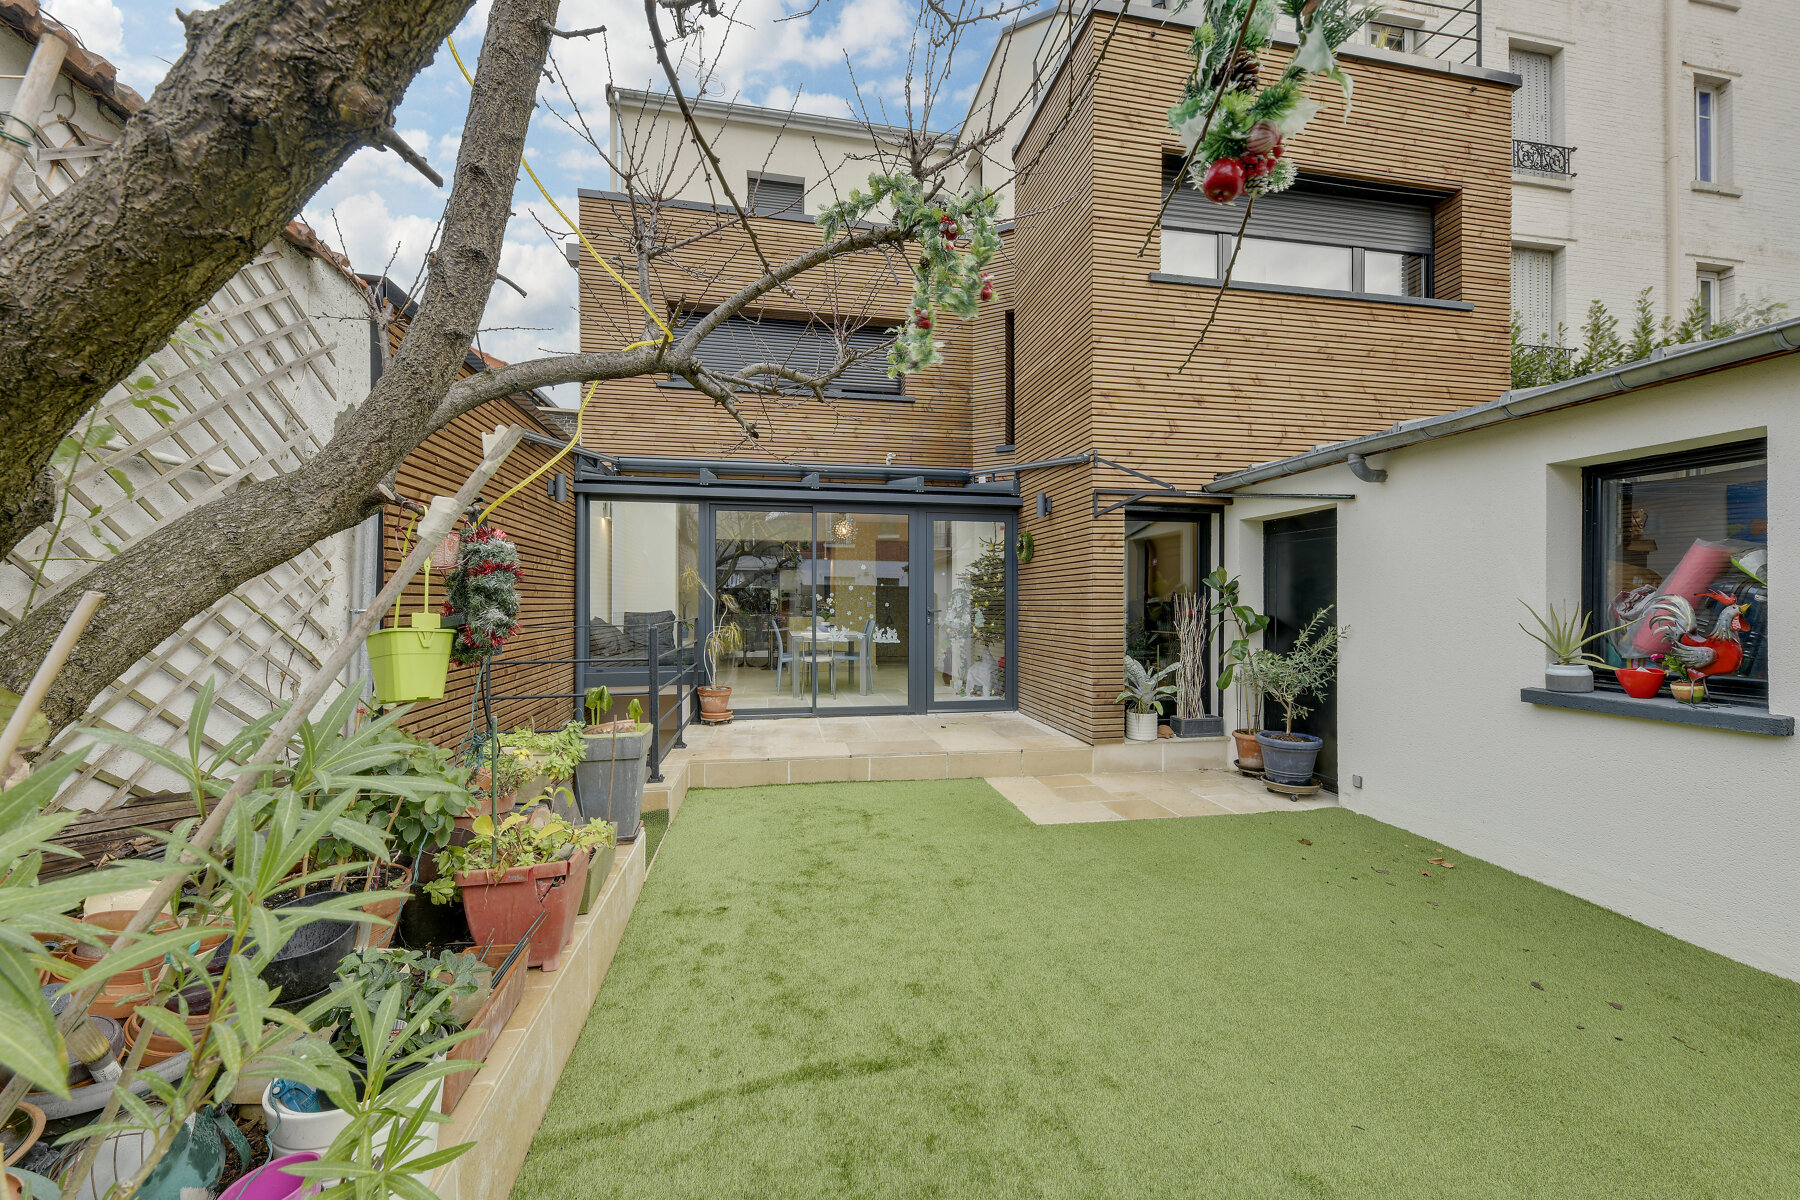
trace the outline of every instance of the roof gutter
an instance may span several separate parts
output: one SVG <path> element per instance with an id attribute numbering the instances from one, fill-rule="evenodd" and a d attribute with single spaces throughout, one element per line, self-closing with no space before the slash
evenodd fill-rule
<path id="1" fill-rule="evenodd" d="M 1257 483 L 1354 460 L 1562 408 L 1569 407 L 1800 350 L 1800 320 L 1793 320 L 1669 352 L 1566 382 L 1507 392 L 1495 401 L 1441 415 L 1397 424 L 1387 431 L 1316 448 L 1310 451 L 1221 476 L 1203 486 L 1206 492 L 1231 492 Z"/>

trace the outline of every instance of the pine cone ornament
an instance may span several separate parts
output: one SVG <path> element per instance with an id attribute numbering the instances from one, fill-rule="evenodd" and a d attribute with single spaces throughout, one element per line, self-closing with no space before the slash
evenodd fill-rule
<path id="1" fill-rule="evenodd" d="M 1257 54 L 1244 49 L 1239 49 L 1236 55 L 1228 65 L 1224 73 L 1223 85 L 1226 90 L 1240 91 L 1247 94 L 1255 94 L 1259 89 L 1259 60 Z"/>

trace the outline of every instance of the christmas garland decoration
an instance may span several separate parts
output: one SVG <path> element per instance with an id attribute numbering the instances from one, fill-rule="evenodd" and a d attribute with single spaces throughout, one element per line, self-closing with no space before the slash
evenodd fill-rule
<path id="1" fill-rule="evenodd" d="M 1286 140 L 1300 133 L 1321 106 L 1302 95 L 1306 82 L 1318 75 L 1338 81 L 1345 97 L 1347 118 L 1352 96 L 1351 80 L 1338 65 L 1336 51 L 1378 12 L 1350 0 L 1204 0 L 1206 17 L 1195 29 L 1188 51 L 1196 65 L 1185 85 L 1183 102 L 1169 110 L 1169 121 L 1189 152 L 1188 179 L 1213 202 L 1228 205 L 1247 193 L 1252 199 L 1291 187 L 1298 174 L 1294 160 L 1286 155 Z M 1259 52 L 1267 46 L 1281 14 L 1294 19 L 1300 45 L 1277 81 L 1259 89 Z"/>
<path id="2" fill-rule="evenodd" d="M 517 630 L 520 605 L 517 589 L 520 561 L 517 547 L 496 527 L 482 527 L 463 533 L 457 566 L 448 579 L 443 613 L 462 612 L 465 620 L 452 646 L 452 659 L 463 666 L 478 664 L 498 652 L 505 640 Z"/>
<path id="3" fill-rule="evenodd" d="M 993 298 L 992 280 L 986 268 L 1002 245 L 994 221 L 997 199 L 986 190 L 967 197 L 927 195 L 923 184 L 911 176 L 878 174 L 870 177 L 870 193 L 854 188 L 846 200 L 827 206 L 816 219 L 826 241 L 863 219 L 881 202 L 892 200 L 892 223 L 908 230 L 922 246 L 922 256 L 914 268 L 914 289 L 909 322 L 895 332 L 895 341 L 889 352 L 889 377 L 921 371 L 941 361 L 941 347 L 931 332 L 941 310 L 968 320 L 976 314 L 980 303 Z"/>

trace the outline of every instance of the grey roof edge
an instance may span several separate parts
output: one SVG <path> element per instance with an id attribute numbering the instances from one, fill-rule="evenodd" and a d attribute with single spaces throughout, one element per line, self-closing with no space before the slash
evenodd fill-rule
<path id="1" fill-rule="evenodd" d="M 690 97 L 687 101 L 697 115 L 727 122 L 731 121 L 841 136 L 898 140 L 913 135 L 908 127 L 882 123 L 868 123 L 849 117 L 836 117 L 795 110 L 773 108 L 742 102 L 732 102 Z M 608 86 L 608 97 L 642 109 L 665 110 L 674 118 L 679 118 L 680 111 L 672 93 Z M 954 131 L 929 131 L 928 136 L 949 138 Z"/>
<path id="2" fill-rule="evenodd" d="M 1203 486 L 1203 491 L 1220 493 L 1348 461 L 1352 455 L 1367 456 L 1708 373 L 1800 350 L 1800 317 L 1717 340 L 1693 344 L 1565 382 L 1505 392 L 1494 401 L 1427 418 L 1397 423 L 1389 429 L 1222 475 Z"/>
<path id="3" fill-rule="evenodd" d="M 1340 58 L 1361 59 L 1406 69 L 1500 84 L 1515 89 L 1522 87 L 1522 77 L 1513 72 L 1388 50 L 1371 45 L 1346 44 L 1337 51 Z M 1087 19 L 1116 14 L 1123 10 L 1127 16 L 1158 22 L 1165 26 L 1193 27 L 1198 24 L 1200 6 L 1197 1 L 1179 14 L 1140 3 L 1133 8 L 1129 0 L 1087 0 L 1084 11 L 1075 25 L 1076 34 Z M 1049 71 L 1038 101 L 1024 119 L 1019 132 L 1009 148 L 1009 154 L 1016 159 L 1019 146 L 1031 131 L 1056 78 L 1067 64 L 1075 39 L 1073 35 Z M 1284 32 L 1276 32 L 1270 39 L 1273 44 L 1292 47 L 1297 45 L 1296 38 Z"/>

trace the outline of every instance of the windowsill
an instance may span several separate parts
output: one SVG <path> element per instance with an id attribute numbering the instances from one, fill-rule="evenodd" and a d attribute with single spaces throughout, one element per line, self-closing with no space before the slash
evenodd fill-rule
<path id="1" fill-rule="evenodd" d="M 1690 704 L 1661 696 L 1640 700 L 1610 690 L 1581 693 L 1555 692 L 1542 688 L 1521 688 L 1521 701 L 1533 704 L 1769 736 L 1794 736 L 1795 718 L 1772 714 L 1765 709 L 1712 703 Z"/>
<path id="2" fill-rule="evenodd" d="M 1728 185 L 1713 182 L 1693 181 L 1691 185 L 1691 190 L 1696 193 L 1716 195 L 1731 198 L 1741 198 L 1743 194 L 1741 189 Z"/>
<path id="3" fill-rule="evenodd" d="M 861 402 L 916 403 L 918 398 L 909 395 L 897 393 L 877 393 L 826 388 L 823 393 L 828 400 L 848 400 Z M 654 386 L 679 390 L 696 391 L 692 385 L 683 380 L 658 380 Z M 813 399 L 811 393 L 783 393 L 784 397 L 797 400 Z"/>
<path id="4" fill-rule="evenodd" d="M 1734 12 L 1738 11 L 1741 6 L 1741 0 L 1693 0 L 1693 2 Z"/>
<path id="5" fill-rule="evenodd" d="M 1514 184 L 1568 193 L 1574 190 L 1573 176 L 1545 175 L 1514 170 L 1511 179 Z"/>
<path id="6" fill-rule="evenodd" d="M 1473 303 L 1432 298 L 1397 296 L 1239 281 L 1233 280 L 1229 286 L 1231 290 L 1238 290 L 1356 301 L 1402 306 L 1466 312 L 1473 311 Z M 1220 287 L 1221 280 L 1153 272 L 1147 276 L 1151 282 L 1216 288 Z"/>
<path id="7" fill-rule="evenodd" d="M 991 453 L 998 454 L 1011 455 L 1015 453 L 1015 445 L 1011 444 L 1006 444 L 993 447 Z"/>

